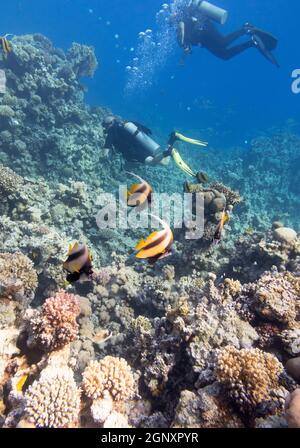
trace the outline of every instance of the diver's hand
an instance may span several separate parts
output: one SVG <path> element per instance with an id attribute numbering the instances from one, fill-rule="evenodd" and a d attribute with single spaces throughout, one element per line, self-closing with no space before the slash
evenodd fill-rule
<path id="1" fill-rule="evenodd" d="M 187 55 L 192 54 L 192 50 L 191 47 L 187 47 L 185 48 L 184 49 L 184 55 Z"/>

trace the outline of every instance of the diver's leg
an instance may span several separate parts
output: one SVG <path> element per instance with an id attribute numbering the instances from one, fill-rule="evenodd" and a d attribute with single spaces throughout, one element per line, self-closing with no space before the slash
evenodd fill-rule
<path id="1" fill-rule="evenodd" d="M 209 23 L 207 27 L 199 34 L 198 39 L 202 46 L 206 48 L 214 54 L 220 57 L 224 56 L 225 59 L 227 55 L 227 47 L 229 47 L 231 43 L 238 39 L 246 34 L 245 28 L 243 28 L 226 36 L 219 32 L 219 31 L 213 24 Z"/>
<path id="2" fill-rule="evenodd" d="M 246 28 L 241 28 L 241 29 L 231 33 L 229 35 L 225 36 L 223 36 L 223 42 L 225 47 L 227 47 L 236 40 L 248 33 L 247 32 L 245 29 Z"/>
<path id="3" fill-rule="evenodd" d="M 242 44 L 229 48 L 225 48 L 221 51 L 218 51 L 218 53 L 215 53 L 215 55 L 225 60 L 228 60 L 236 56 L 249 49 L 250 48 L 254 48 L 254 45 L 252 41 L 249 41 Z"/>

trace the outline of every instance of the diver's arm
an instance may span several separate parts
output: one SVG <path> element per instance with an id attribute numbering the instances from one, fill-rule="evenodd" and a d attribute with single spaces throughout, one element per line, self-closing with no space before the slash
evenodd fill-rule
<path id="1" fill-rule="evenodd" d="M 111 149 L 113 149 L 114 145 L 113 144 L 113 138 L 112 133 L 109 132 L 107 135 L 104 146 L 104 148 Z"/>

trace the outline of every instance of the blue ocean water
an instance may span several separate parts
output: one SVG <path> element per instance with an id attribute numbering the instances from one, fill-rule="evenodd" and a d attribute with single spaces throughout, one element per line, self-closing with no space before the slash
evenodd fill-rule
<path id="1" fill-rule="evenodd" d="M 141 121 L 148 125 L 163 139 L 174 128 L 184 130 L 215 129 L 210 142 L 224 148 L 234 145 L 243 145 L 253 137 L 278 127 L 282 128 L 293 120 L 294 130 L 298 125 L 300 96 L 291 92 L 291 72 L 299 66 L 299 25 L 300 3 L 296 0 L 250 0 L 242 2 L 235 0 L 219 0 L 215 3 L 229 10 L 229 19 L 222 31 L 226 33 L 237 29 L 247 21 L 275 34 L 279 40 L 279 46 L 276 52 L 281 68 L 277 69 L 270 64 L 254 49 L 226 62 L 216 58 L 203 49 L 195 49 L 184 65 L 179 65 L 181 50 L 175 46 L 155 67 L 151 79 L 153 84 L 144 88 L 138 87 L 126 95 L 128 76 L 127 66 L 131 65 L 139 43 L 138 33 L 150 28 L 154 33 L 163 29 L 163 25 L 157 25 L 156 16 L 163 2 L 159 0 L 146 0 L 142 2 L 133 0 L 49 0 L 12 0 L 3 4 L 1 8 L 0 24 L 1 34 L 9 33 L 20 34 L 39 32 L 50 38 L 56 46 L 67 49 L 73 41 L 94 46 L 100 65 L 94 79 L 84 81 L 88 87 L 87 100 L 90 104 L 105 105 L 124 117 Z"/>

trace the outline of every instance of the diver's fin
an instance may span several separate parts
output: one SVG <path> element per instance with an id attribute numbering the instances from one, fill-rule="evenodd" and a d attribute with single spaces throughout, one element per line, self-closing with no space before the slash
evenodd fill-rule
<path id="1" fill-rule="evenodd" d="M 172 156 L 174 161 L 179 168 L 185 173 L 192 177 L 196 177 L 196 175 L 191 169 L 184 161 L 181 157 L 178 151 L 174 148 L 173 148 L 172 152 Z"/>
<path id="2" fill-rule="evenodd" d="M 258 36 L 262 41 L 263 42 L 265 47 L 268 51 L 272 51 L 276 49 L 278 45 L 278 39 L 272 34 L 249 24 L 245 24 L 245 28 L 247 32 L 247 34 L 254 35 Z"/>
<path id="3" fill-rule="evenodd" d="M 175 135 L 178 140 L 186 142 L 194 145 L 201 146 L 205 147 L 208 146 L 208 142 L 203 141 L 195 139 L 190 138 L 185 136 L 181 134 L 176 132 Z"/>
<path id="4" fill-rule="evenodd" d="M 280 67 L 276 59 L 269 49 L 266 46 L 262 38 L 257 34 L 253 34 L 252 39 L 253 42 L 255 47 L 260 51 L 262 55 L 274 65 L 278 67 L 279 68 Z"/>

